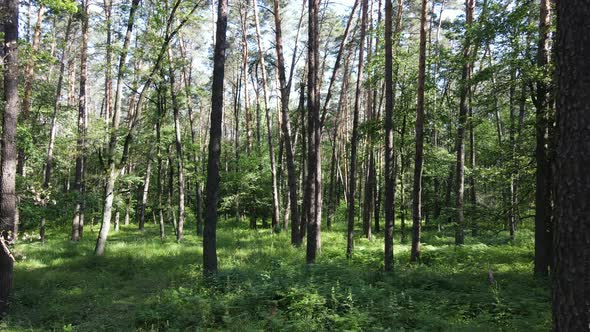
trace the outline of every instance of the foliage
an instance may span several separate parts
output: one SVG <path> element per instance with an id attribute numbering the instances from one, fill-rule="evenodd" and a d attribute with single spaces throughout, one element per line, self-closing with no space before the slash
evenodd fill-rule
<path id="1" fill-rule="evenodd" d="M 113 233 L 107 257 L 94 257 L 91 253 L 97 226 L 87 225 L 82 243 L 70 243 L 62 227 L 51 228 L 45 245 L 31 239 L 22 241 L 17 248 L 20 257 L 16 267 L 13 314 L 0 325 L 6 331 L 30 331 L 53 330 L 87 331 L 127 330 L 150 331 L 158 330 L 177 331 L 200 329 L 229 330 L 275 330 L 298 331 L 321 330 L 484 330 L 510 331 L 547 330 L 550 325 L 547 284 L 530 276 L 533 245 L 531 231 L 522 228 L 515 243 L 506 243 L 506 233 L 467 239 L 465 247 L 454 247 L 451 233 L 427 232 L 424 236 L 424 251 L 421 265 L 408 265 L 409 246 L 396 244 L 396 272 L 390 276 L 381 272 L 382 238 L 378 235 L 374 241 L 357 238 L 354 258 L 348 262 L 342 252 L 345 247 L 344 223 L 338 221 L 333 232 L 324 231 L 322 254 L 315 266 L 304 266 L 304 251 L 290 246 L 287 232 L 273 234 L 267 229 L 256 231 L 246 230 L 246 224 L 234 225 L 223 220 L 218 238 L 221 272 L 214 279 L 203 279 L 200 260 L 201 239 L 194 237 L 194 224 L 190 222 L 185 241 L 178 245 L 170 236 L 163 242 L 158 241 L 156 225 L 148 225 L 145 233 L 138 232 L 135 226 L 125 227 L 118 233 Z"/>

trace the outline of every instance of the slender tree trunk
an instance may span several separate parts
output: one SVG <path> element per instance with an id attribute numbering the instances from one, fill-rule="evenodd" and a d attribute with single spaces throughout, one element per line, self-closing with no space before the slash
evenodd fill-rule
<path id="1" fill-rule="evenodd" d="M 261 66 L 262 84 L 264 103 L 267 131 L 268 146 L 270 159 L 270 166 L 272 185 L 272 198 L 273 202 L 272 219 L 272 229 L 275 230 L 280 221 L 280 208 L 278 192 L 278 188 L 275 155 L 272 137 L 272 131 L 270 110 L 268 104 L 269 96 L 268 98 L 266 66 L 264 55 L 264 50 L 262 46 L 262 39 L 260 29 L 258 13 L 258 7 L 256 0 L 252 0 L 254 13 L 256 31 L 260 65 Z"/>
<path id="2" fill-rule="evenodd" d="M 43 187 L 47 196 L 49 193 L 49 188 L 53 164 L 53 152 L 57 129 L 57 119 L 61 105 L 60 102 L 63 84 L 68 44 L 71 30 L 72 20 L 71 14 L 68 18 L 64 40 L 64 47 L 62 51 L 60 62 L 60 70 L 56 90 L 56 94 L 54 104 L 54 108 L 50 128 L 49 140 L 48 145 L 44 170 L 44 174 Z M 44 215 L 42 218 L 40 226 L 40 238 L 41 242 L 45 242 L 45 229 L 47 214 L 46 206 L 49 198 L 45 197 L 42 200 L 42 205 L 44 209 Z"/>
<path id="3" fill-rule="evenodd" d="M 220 177 L 219 172 L 221 148 L 221 125 L 223 113 L 224 76 L 225 72 L 225 50 L 227 23 L 228 5 L 228 0 L 219 0 L 218 5 L 218 13 L 214 59 L 213 80 L 211 102 L 212 107 L 211 114 L 210 129 L 209 152 L 207 172 L 206 207 L 207 207 L 204 232 L 203 245 L 203 266 L 205 274 L 217 273 L 216 231 L 217 221 L 217 207 L 219 195 L 219 187 Z"/>
<path id="4" fill-rule="evenodd" d="M 89 5 L 88 0 L 84 0 L 82 5 L 83 7 L 83 16 L 81 24 L 82 34 L 80 57 L 80 79 L 78 109 L 78 120 L 77 125 L 78 129 L 77 138 L 77 146 L 75 180 L 74 188 L 77 194 L 72 225 L 71 241 L 80 241 L 81 235 L 82 222 L 84 214 L 84 189 L 85 155 L 86 117 L 87 100 L 86 93 L 87 72 L 88 70 L 87 61 L 87 54 L 89 34 L 88 33 L 88 15 Z"/>
<path id="5" fill-rule="evenodd" d="M 587 79 L 590 75 L 590 68 L 588 64 L 590 35 L 590 4 L 586 1 L 557 1 L 556 71 L 557 95 L 556 103 L 557 109 L 558 142 L 556 151 L 555 174 L 555 187 L 556 217 L 554 242 L 553 297 L 553 331 L 590 331 L 590 224 L 587 219 L 590 214 L 590 205 L 588 199 L 590 195 L 590 131 L 590 83 Z M 548 27 L 542 23 L 542 36 Z M 545 273 L 545 267 L 535 263 L 535 267 L 544 267 L 540 273 Z M 548 11 L 548 3 L 544 8 Z"/>
<path id="6" fill-rule="evenodd" d="M 359 41 L 359 51 L 358 60 L 357 79 L 355 93 L 355 101 L 353 115 L 353 122 L 351 144 L 349 179 L 348 208 L 347 243 L 347 257 L 351 259 L 354 249 L 354 223 L 356 215 L 355 209 L 356 176 L 358 129 L 360 103 L 360 99 L 362 92 L 364 57 L 364 46 L 366 33 L 368 5 L 368 0 L 362 0 L 361 7 L 361 23 Z"/>
<path id="7" fill-rule="evenodd" d="M 252 149 L 252 139 L 251 118 L 248 83 L 248 63 L 249 59 L 248 46 L 248 21 L 247 17 L 249 1 L 242 1 L 240 9 L 240 16 L 242 39 L 241 41 L 242 45 L 242 69 L 244 92 L 244 103 L 246 134 L 246 149 L 248 156 Z"/>
<path id="8" fill-rule="evenodd" d="M 307 214 L 307 238 L 306 261 L 309 265 L 315 263 L 318 250 L 321 248 L 321 211 L 322 207 L 321 164 L 321 134 L 320 111 L 320 93 L 319 88 L 320 82 L 319 39 L 319 21 L 318 16 L 320 0 L 309 0 L 308 21 L 308 96 L 307 101 L 308 135 L 306 193 L 304 199 L 308 202 L 307 209 L 303 212 Z"/>
<path id="9" fill-rule="evenodd" d="M 172 223 L 175 236 L 178 236 L 178 227 L 173 207 L 174 185 L 174 165 L 169 145 L 167 151 L 168 156 L 166 164 L 166 168 L 168 172 L 167 194 L 166 207 L 166 218 L 169 223 Z M 160 221 L 160 237 L 162 241 L 165 236 L 165 232 L 163 218 Z"/>
<path id="10" fill-rule="evenodd" d="M 300 218 L 298 205 L 297 182 L 297 176 L 295 166 L 295 158 L 291 138 L 291 133 L 289 111 L 290 84 L 287 80 L 284 59 L 282 40 L 282 32 L 279 0 L 274 0 L 275 40 L 279 81 L 281 97 L 282 131 L 284 139 L 283 139 L 286 152 L 287 178 L 289 190 L 289 201 L 291 224 L 298 225 Z"/>
<path id="11" fill-rule="evenodd" d="M 157 181 L 156 185 L 157 195 L 157 202 L 156 200 L 158 215 L 158 219 L 160 228 L 160 238 L 162 241 L 165 235 L 163 210 L 162 195 L 163 188 L 162 184 L 163 172 L 163 166 L 161 138 L 161 124 L 163 117 L 164 109 L 164 105 L 161 86 L 158 89 L 158 103 L 157 107 L 158 111 L 156 122 L 156 143 L 157 165 Z"/>
<path id="12" fill-rule="evenodd" d="M 515 203 L 516 175 L 515 177 L 516 170 L 514 161 L 516 160 L 516 141 L 515 137 L 516 131 L 516 117 L 515 110 L 516 88 L 515 81 L 516 83 L 516 68 L 514 68 L 511 73 L 511 83 L 509 91 L 509 116 L 510 126 L 509 131 L 510 155 L 511 163 L 509 167 L 509 176 L 510 180 L 509 191 L 508 225 L 511 242 L 515 239 L 515 217 L 516 219 L 515 209 L 516 201 Z"/>
<path id="13" fill-rule="evenodd" d="M 335 117 L 332 140 L 332 152 L 330 170 L 330 184 L 328 198 L 329 209 L 327 215 L 327 227 L 329 231 L 331 227 L 332 218 L 335 213 L 339 200 L 334 197 L 335 186 L 337 185 L 336 173 L 337 165 L 339 162 L 336 157 L 338 142 L 338 135 L 342 119 L 343 119 L 343 111 L 346 107 L 349 85 L 349 74 L 350 54 L 348 54 L 346 58 L 343 75 L 343 78 L 337 113 Z"/>
<path id="14" fill-rule="evenodd" d="M 422 210 L 422 190 L 423 156 L 423 149 L 424 139 L 423 135 L 424 119 L 424 108 L 426 57 L 426 21 L 428 0 L 422 0 L 421 19 L 420 42 L 417 102 L 415 133 L 416 137 L 416 144 L 414 172 L 412 205 L 413 219 L 412 237 L 411 262 L 416 262 L 420 259 L 421 247 L 421 232 Z"/>
<path id="15" fill-rule="evenodd" d="M 464 202 L 465 158 L 465 130 L 468 112 L 467 100 L 470 88 L 468 80 L 471 66 L 471 42 L 470 38 L 466 33 L 463 49 L 463 66 L 461 82 L 460 102 L 459 113 L 459 120 L 457 132 L 457 140 L 456 145 L 457 149 L 456 178 L 456 198 L 457 222 L 455 236 L 455 244 L 460 245 L 464 244 L 464 229 L 465 225 L 464 212 Z M 473 15 L 475 4 L 475 0 L 465 0 L 466 24 L 466 29 L 470 28 L 473 22 Z"/>
<path id="16" fill-rule="evenodd" d="M 306 187 L 308 182 L 305 180 L 307 172 L 306 170 L 307 164 L 306 159 L 308 146 L 307 145 L 306 115 L 305 100 L 305 95 L 306 87 L 302 80 L 300 91 L 298 110 L 301 116 L 301 134 L 302 140 L 300 162 L 300 192 L 303 192 L 303 199 L 301 209 L 301 220 L 299 224 L 299 228 L 297 232 L 299 236 L 293 245 L 300 246 L 307 233 L 308 212 L 307 191 Z M 295 231 L 296 230 L 292 229 L 292 242 Z"/>
<path id="17" fill-rule="evenodd" d="M 551 172 L 548 157 L 548 152 L 546 147 L 547 141 L 546 137 L 548 129 L 547 111 L 549 100 L 548 96 L 549 88 L 542 77 L 537 83 L 536 96 L 536 114 L 535 118 L 536 140 L 535 156 L 537 169 L 536 171 L 535 214 L 535 248 L 534 271 L 535 275 L 542 276 L 548 276 L 551 263 L 551 244 L 552 232 L 551 217 L 552 213 L 551 204 L 551 189 L 547 180 Z M 537 56 L 537 65 L 543 72 L 548 73 L 550 32 L 551 17 L 550 13 L 551 7 L 549 0 L 542 0 L 540 8 L 539 32 L 539 36 Z"/>
<path id="18" fill-rule="evenodd" d="M 199 151 L 197 145 L 197 135 L 193 110 L 193 105 L 190 90 L 192 79 L 191 71 L 192 66 L 190 66 L 187 74 L 187 67 L 183 65 L 183 77 L 185 92 L 187 100 L 187 105 L 190 125 L 191 137 L 191 142 L 195 148 L 193 152 L 193 158 L 195 177 L 197 179 L 194 184 L 195 186 L 195 208 L 197 232 L 197 236 L 201 236 L 203 231 L 202 208 L 202 187 L 201 183 L 198 179 L 198 175 L 200 170 L 199 165 Z M 181 50 L 184 58 L 186 58 L 186 53 L 184 49 L 184 44 L 181 39 Z M 247 78 L 243 81 L 247 82 Z"/>
<path id="19" fill-rule="evenodd" d="M 28 122 L 30 114 L 32 102 L 33 89 L 35 65 L 36 64 L 35 59 L 38 52 L 41 36 L 41 30 L 43 18 L 46 8 L 43 4 L 40 4 L 37 12 L 37 19 L 34 28 L 31 50 L 26 63 L 24 73 L 24 88 L 22 106 L 21 119 L 22 123 L 28 126 Z M 25 177 L 25 165 L 26 159 L 25 152 L 19 148 L 18 153 L 17 174 Z"/>
<path id="20" fill-rule="evenodd" d="M 0 241 L 2 245 L 0 249 L 0 314 L 8 313 L 9 306 L 9 298 L 12 288 L 14 258 L 9 250 L 9 245 L 12 239 L 12 234 L 15 221 L 17 206 L 15 183 L 17 156 L 16 145 L 16 135 L 18 111 L 18 77 L 19 73 L 18 62 L 18 0 L 5 0 L 2 7 L 4 31 L 4 107 L 1 145 L 0 182 Z"/>
<path id="21" fill-rule="evenodd" d="M 388 272 L 393 270 L 394 259 L 393 246 L 393 236 L 395 221 L 395 182 L 396 176 L 394 170 L 395 159 L 394 130 L 394 124 L 393 120 L 395 104 L 394 96 L 393 73 L 393 60 L 394 50 L 393 42 L 394 34 L 392 30 L 392 0 L 385 0 L 385 106 L 385 117 L 384 121 L 385 139 L 385 172 L 384 177 L 385 185 L 384 200 L 385 218 L 384 241 L 384 270 Z M 395 27 L 395 35 L 399 34 L 401 27 L 401 21 L 403 10 L 403 0 L 398 0 L 397 4 L 398 6 Z"/>
<path id="22" fill-rule="evenodd" d="M 140 231 L 145 231 L 145 222 L 146 214 L 145 216 L 146 211 L 149 194 L 149 189 L 151 174 L 153 160 L 154 154 L 154 143 L 150 147 L 144 179 L 141 192 L 141 199 L 139 215 L 138 227 Z"/>
<path id="23" fill-rule="evenodd" d="M 139 4 L 139 0 L 133 0 L 130 9 L 126 33 L 119 62 L 114 112 L 112 115 L 112 126 L 110 130 L 110 137 L 107 149 L 106 181 L 101 226 L 94 253 L 98 256 L 103 256 L 110 227 L 112 211 L 112 206 L 115 193 L 115 184 L 118 174 L 116 159 L 115 161 L 118 142 L 118 131 L 120 120 L 120 113 L 121 107 L 123 78 L 126 70 L 126 62 L 129 45 L 133 28 L 135 13 Z M 106 72 L 106 113 L 110 114 L 112 107 L 112 74 L 110 69 L 112 60 L 111 29 L 111 25 L 110 21 L 112 5 L 112 0 L 105 0 L 105 11 L 107 15 L 107 41 Z M 141 102 L 138 102 L 138 110 L 141 106 Z M 107 117 L 107 123 L 109 118 L 111 117 Z"/>
<path id="24" fill-rule="evenodd" d="M 406 227 L 406 214 L 407 210 L 406 193 L 406 171 L 409 163 L 408 156 L 407 152 L 405 148 L 406 137 L 407 127 L 407 115 L 405 112 L 403 115 L 400 137 L 400 146 L 399 150 L 400 160 L 396 167 L 399 171 L 400 187 L 400 222 L 400 239 L 401 243 L 405 243 L 407 234 Z"/>
<path id="25" fill-rule="evenodd" d="M 173 112 L 174 117 L 175 139 L 175 145 L 177 158 L 178 178 L 178 192 L 179 196 L 178 201 L 178 218 L 177 241 L 181 241 L 183 237 L 183 230 L 185 215 L 185 197 L 184 174 L 184 166 L 181 131 L 180 124 L 180 109 L 175 88 L 175 74 L 172 65 L 172 52 L 170 48 L 168 49 L 169 63 L 169 73 Z"/>

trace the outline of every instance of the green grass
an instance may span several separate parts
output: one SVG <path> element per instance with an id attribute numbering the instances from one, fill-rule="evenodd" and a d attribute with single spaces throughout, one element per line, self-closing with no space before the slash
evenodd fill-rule
<path id="1" fill-rule="evenodd" d="M 422 263 L 416 266 L 408 264 L 410 246 L 395 243 L 395 273 L 389 275 L 382 272 L 382 238 L 379 234 L 372 242 L 358 238 L 355 245 L 355 254 L 351 260 L 346 260 L 344 225 L 337 223 L 335 231 L 322 233 L 322 250 L 316 265 L 306 267 L 304 248 L 293 248 L 289 243 L 289 233 L 272 234 L 269 230 L 250 231 L 246 223 L 234 228 L 222 222 L 218 232 L 220 274 L 215 278 L 203 279 L 201 267 L 201 240 L 193 235 L 195 229 L 188 227 L 185 240 L 178 245 L 170 234 L 163 243 L 159 240 L 156 226 L 150 225 L 145 233 L 141 233 L 132 226 L 110 235 L 105 257 L 93 257 L 93 250 L 97 227 L 93 231 L 88 227 L 83 241 L 77 244 L 69 242 L 66 228 L 50 230 L 45 244 L 34 241 L 23 241 L 15 248 L 22 257 L 15 267 L 14 296 L 11 314 L 0 323 L 0 331 L 179 331 L 212 330 L 248 331 L 257 330 L 290 331 L 344 330 L 389 331 L 542 331 L 550 328 L 550 300 L 547 282 L 532 278 L 532 234 L 524 229 L 515 244 L 507 243 L 505 234 L 474 239 L 469 237 L 465 246 L 456 248 L 450 236 L 434 232 L 425 234 Z M 494 275 L 494 282 L 490 283 L 488 276 L 490 269 Z"/>

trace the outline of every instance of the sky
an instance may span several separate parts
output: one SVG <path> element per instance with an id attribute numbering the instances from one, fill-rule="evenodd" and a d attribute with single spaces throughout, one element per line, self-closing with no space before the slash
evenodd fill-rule
<path id="1" fill-rule="evenodd" d="M 356 0 L 331 0 L 330 5 L 334 7 L 338 11 L 344 12 L 348 12 L 353 5 Z M 460 9 L 454 9 L 444 8 L 442 15 L 443 20 L 451 19 L 450 20 L 454 19 L 458 16 L 464 12 Z"/>

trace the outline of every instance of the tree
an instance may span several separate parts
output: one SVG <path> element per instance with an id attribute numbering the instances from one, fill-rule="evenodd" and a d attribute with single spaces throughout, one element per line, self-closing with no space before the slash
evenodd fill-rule
<path id="1" fill-rule="evenodd" d="M 9 249 L 13 236 L 17 204 L 15 186 L 17 155 L 15 139 L 16 135 L 18 111 L 18 77 L 19 73 L 18 62 L 18 21 L 19 9 L 17 0 L 4 0 L 2 8 L 3 15 L 2 20 L 4 31 L 4 104 L 2 135 L 0 150 L 1 157 L 0 170 L 0 245 L 0 314 L 6 313 L 9 308 L 9 298 L 12 286 L 14 258 Z"/>
<path id="2" fill-rule="evenodd" d="M 554 260 L 555 264 L 553 280 L 553 331 L 588 331 L 590 327 L 590 285 L 588 277 L 590 273 L 590 224 L 587 219 L 590 214 L 590 204 L 588 200 L 590 196 L 590 133 L 588 129 L 590 125 L 590 82 L 587 78 L 590 74 L 590 67 L 587 60 L 590 56 L 590 50 L 587 46 L 590 41 L 590 3 L 583 1 L 564 2 L 560 0 L 557 4 L 556 72 L 557 90 L 556 104 L 558 133 L 559 132 L 555 163 L 556 213 Z"/>
<path id="3" fill-rule="evenodd" d="M 426 21 L 428 0 L 423 0 L 421 10 L 419 65 L 418 72 L 418 77 L 417 100 L 415 133 L 416 139 L 415 161 L 413 187 L 413 224 L 412 235 L 411 262 L 417 262 L 420 257 L 420 243 L 422 215 L 422 186 L 423 166 L 424 122 L 424 109 L 426 70 Z"/>
<path id="4" fill-rule="evenodd" d="M 203 266 L 205 274 L 217 273 L 216 231 L 218 215 L 219 184 L 220 180 L 221 130 L 223 111 L 224 80 L 225 72 L 226 34 L 227 26 L 228 4 L 228 0 L 219 0 L 218 3 L 216 33 L 211 101 L 212 108 L 211 113 L 210 128 L 209 153 L 207 165 L 206 194 L 206 214 L 204 226 L 203 247 Z"/>
<path id="5" fill-rule="evenodd" d="M 184 172 L 184 167 L 182 143 L 181 137 L 180 110 L 175 84 L 175 74 L 172 63 L 173 59 L 171 49 L 168 47 L 169 67 L 170 89 L 172 100 L 173 114 L 175 133 L 175 145 L 178 173 L 178 189 L 179 193 L 178 202 L 178 216 L 177 241 L 181 241 L 183 237 L 183 230 L 185 215 L 185 195 Z"/>
<path id="6" fill-rule="evenodd" d="M 84 190 L 85 156 L 85 139 L 87 127 L 86 112 L 87 99 L 86 94 L 87 87 L 86 87 L 88 72 L 87 54 L 89 34 L 88 30 L 89 14 L 89 5 L 88 0 L 83 0 L 82 5 L 82 15 L 81 28 L 82 36 L 80 58 L 80 72 L 79 93 L 78 108 L 76 153 L 76 164 L 74 188 L 77 195 L 75 204 L 71 238 L 72 241 L 79 241 L 83 233 L 85 200 L 84 197 Z"/>
<path id="7" fill-rule="evenodd" d="M 309 0 L 308 19 L 308 39 L 307 108 L 307 169 L 304 202 L 305 209 L 302 212 L 306 214 L 307 222 L 307 241 L 306 260 L 308 264 L 314 264 L 317 253 L 321 245 L 321 233 L 322 185 L 321 162 L 321 134 L 320 111 L 320 76 L 319 72 L 320 68 L 319 53 L 319 4 L 320 0 Z"/>
<path id="8" fill-rule="evenodd" d="M 46 9 L 44 3 L 40 2 L 37 14 L 37 18 L 34 29 L 31 49 L 31 53 L 27 59 L 24 71 L 24 94 L 22 104 L 21 121 L 26 124 L 31 110 L 33 90 L 33 81 L 35 66 L 35 60 L 39 47 L 41 36 L 41 30 L 43 19 Z M 18 160 L 17 171 L 21 176 L 25 176 L 25 165 L 26 157 L 24 151 L 20 150 L 18 152 Z"/>
<path id="9" fill-rule="evenodd" d="M 347 249 L 346 253 L 348 258 L 352 257 L 354 246 L 354 221 L 356 216 L 355 209 L 356 174 L 358 135 L 358 129 L 360 102 L 362 86 L 364 58 L 364 43 L 366 32 L 368 4 L 368 0 L 361 0 L 361 22 L 359 40 L 359 51 L 358 60 L 357 79 L 355 93 L 355 98 L 352 129 L 349 180 L 348 207 L 347 244 Z"/>
<path id="10" fill-rule="evenodd" d="M 297 190 L 297 176 L 295 166 L 294 155 L 291 138 L 291 129 L 289 113 L 289 102 L 291 86 L 291 79 L 287 80 L 283 50 L 281 18 L 279 0 L 274 0 L 273 4 L 275 27 L 275 45 L 277 60 L 278 73 L 280 86 L 282 127 L 283 139 L 286 152 L 287 175 L 289 191 L 289 204 L 291 212 L 291 219 L 292 243 L 296 244 L 296 239 L 299 235 L 298 226 L 300 216 L 299 214 Z"/>
<path id="11" fill-rule="evenodd" d="M 401 22 L 403 10 L 403 0 L 397 0 L 397 12 L 395 26 L 395 31 L 393 31 L 392 22 L 392 0 L 385 0 L 385 73 L 384 77 L 385 81 L 385 116 L 384 120 L 385 140 L 385 170 L 384 179 L 385 183 L 384 202 L 385 217 L 384 240 L 384 271 L 393 271 L 393 236 L 395 221 L 395 197 L 396 175 L 394 171 L 395 157 L 394 134 L 394 121 L 395 95 L 393 79 L 393 67 L 394 43 L 401 29 Z"/>
<path id="12" fill-rule="evenodd" d="M 549 89 L 545 75 L 541 75 L 536 87 L 536 95 L 534 99 L 536 108 L 535 121 L 536 140 L 535 157 L 536 164 L 535 191 L 535 247 L 534 274 L 541 276 L 548 276 L 551 263 L 551 245 L 552 237 L 551 214 L 551 187 L 550 180 L 551 174 L 550 163 L 548 159 L 547 143 L 552 143 L 547 141 L 548 125 Z M 542 72 L 548 73 L 550 47 L 549 45 L 550 39 L 551 9 L 550 0 L 542 0 L 540 5 L 539 28 L 539 35 L 537 55 L 537 65 Z"/>
<path id="13" fill-rule="evenodd" d="M 278 226 L 280 219 L 280 210 L 276 166 L 274 147 L 272 137 L 271 117 L 268 103 L 269 99 L 267 85 L 267 80 L 265 56 L 262 44 L 262 39 L 260 29 L 258 10 L 257 0 L 252 0 L 254 13 L 257 42 L 261 72 L 263 95 L 263 103 L 265 110 L 265 115 L 267 127 L 267 139 L 270 161 L 270 167 L 272 183 L 272 199 L 273 203 L 272 218 L 272 225 L 273 231 Z"/>
<path id="14" fill-rule="evenodd" d="M 112 124 L 110 130 L 109 141 L 106 153 L 107 163 L 105 166 L 106 179 L 102 218 L 100 230 L 95 249 L 95 253 L 98 257 L 104 254 L 107 239 L 110 227 L 113 203 L 115 192 L 115 183 L 120 172 L 116 159 L 116 155 L 118 143 L 118 131 L 120 123 L 120 115 L 122 104 L 122 92 L 123 78 L 126 68 L 126 61 L 135 17 L 135 13 L 139 5 L 139 0 L 133 0 L 129 11 L 129 15 L 125 37 L 119 61 L 119 68 L 117 78 L 117 82 L 114 111 L 111 118 L 112 90 L 111 56 L 112 51 L 111 38 L 111 21 L 112 0 L 105 0 L 105 11 L 107 23 L 107 46 L 105 82 L 106 114 L 107 123 L 112 120 Z"/>
<path id="15" fill-rule="evenodd" d="M 461 89 L 460 94 L 459 117 L 457 132 L 456 149 L 456 204 L 457 213 L 455 239 L 455 242 L 458 246 L 464 244 L 464 229 L 465 225 L 464 208 L 464 193 L 465 171 L 465 132 L 467 121 L 468 108 L 467 101 L 470 89 L 469 82 L 469 75 L 471 68 L 471 41 L 469 29 L 473 22 L 473 15 L 475 4 L 475 0 L 465 0 L 465 7 L 466 18 L 465 25 L 466 30 L 463 48 L 463 65 L 460 85 Z"/>
<path id="16" fill-rule="evenodd" d="M 57 124 L 57 119 L 61 106 L 61 96 L 63 85 L 65 67 L 69 41 L 72 25 L 72 15 L 68 15 L 68 20 L 66 25 L 66 29 L 63 48 L 60 61 L 60 68 L 56 90 L 56 93 L 52 118 L 50 128 L 50 132 L 45 164 L 44 171 L 43 187 L 45 191 L 49 191 L 50 184 L 53 165 L 53 155 L 56 136 Z M 41 220 L 40 231 L 40 238 L 43 243 L 45 239 L 45 230 L 46 218 L 44 215 Z M 43 206 L 46 207 L 47 201 L 47 196 L 48 192 L 46 192 L 42 202 Z"/>

